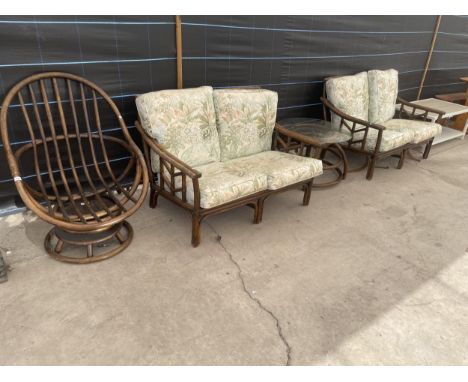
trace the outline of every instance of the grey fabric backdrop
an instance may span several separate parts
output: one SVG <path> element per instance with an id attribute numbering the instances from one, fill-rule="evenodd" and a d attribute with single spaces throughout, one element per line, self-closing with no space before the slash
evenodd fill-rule
<path id="1" fill-rule="evenodd" d="M 410 100 L 415 98 L 435 25 L 436 16 L 182 16 L 183 28 L 184 87 L 207 85 L 222 87 L 257 85 L 277 91 L 279 95 L 279 119 L 292 116 L 321 116 L 320 98 L 324 77 L 339 74 L 350 74 L 365 70 L 395 68 L 400 72 L 400 94 Z M 12 16 L 0 18 L 0 99 L 17 80 L 36 72 L 55 70 L 66 71 L 81 75 L 97 83 L 115 100 L 132 132 L 136 113 L 134 98 L 136 94 L 155 90 L 175 87 L 176 77 L 174 17 L 170 16 L 73 16 L 55 17 Z M 444 92 L 461 91 L 465 88 L 457 79 L 468 74 L 468 18 L 461 16 L 444 16 L 422 97 Z M 17 194 L 0 146 L 0 199 L 11 198 Z M 11 139 L 18 146 L 27 139 L 24 126 L 15 124 Z M 108 125 L 109 134 L 116 127 Z"/>

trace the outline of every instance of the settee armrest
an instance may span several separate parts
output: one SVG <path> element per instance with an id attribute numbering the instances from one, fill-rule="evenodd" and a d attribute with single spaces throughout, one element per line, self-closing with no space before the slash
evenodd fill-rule
<path id="1" fill-rule="evenodd" d="M 155 151 L 159 157 L 162 157 L 168 164 L 172 165 L 184 173 L 191 178 L 199 178 L 201 175 L 201 173 L 190 166 L 167 151 L 162 145 L 157 142 L 157 140 L 149 136 L 144 130 L 138 120 L 134 124 L 141 135 L 144 141 L 144 143 L 148 145 L 150 149 Z M 147 164 L 150 165 L 150 163 Z"/>
<path id="2" fill-rule="evenodd" d="M 409 118 L 409 119 L 413 119 L 417 117 L 422 117 L 428 120 L 428 114 L 431 113 L 438 115 L 436 121 L 441 121 L 443 116 L 445 113 L 443 111 L 429 107 L 417 104 L 407 101 L 402 98 L 398 96 L 396 101 L 400 104 L 399 113 L 400 119 L 404 112 Z M 420 111 L 420 113 L 416 112 Z"/>
<path id="3" fill-rule="evenodd" d="M 376 130 L 378 134 L 375 147 L 375 152 L 379 152 L 383 133 L 385 127 L 381 125 L 368 122 L 359 118 L 354 117 L 341 111 L 335 106 L 327 99 L 324 97 L 320 97 L 321 100 L 325 108 L 329 109 L 333 113 L 340 117 L 340 127 L 346 127 L 350 132 L 352 136 L 351 139 L 348 143 L 348 145 L 357 144 L 361 144 L 361 150 L 365 150 L 368 134 L 371 129 Z M 356 137 L 356 133 L 362 133 L 362 136 Z"/>
<path id="4" fill-rule="evenodd" d="M 170 153 L 155 139 L 149 136 L 137 120 L 135 125 L 143 140 L 145 156 L 147 163 L 147 167 L 152 178 L 153 174 L 151 168 L 151 160 L 149 150 L 153 150 L 158 155 L 160 168 L 159 177 L 159 183 L 157 186 L 161 192 L 169 193 L 172 198 L 178 199 L 185 204 L 187 203 L 187 176 L 191 181 L 193 186 L 194 196 L 194 205 L 195 209 L 200 209 L 200 202 L 199 179 L 202 175 L 201 173 Z M 179 176 L 181 179 L 179 182 Z"/>

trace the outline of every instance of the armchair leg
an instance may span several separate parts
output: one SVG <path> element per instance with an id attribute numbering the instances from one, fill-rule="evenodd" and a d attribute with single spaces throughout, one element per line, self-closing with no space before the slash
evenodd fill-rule
<path id="1" fill-rule="evenodd" d="M 311 181 L 305 184 L 304 188 L 303 205 L 308 207 L 310 200 L 312 188 L 313 178 Z"/>
<path id="2" fill-rule="evenodd" d="M 375 165 L 376 163 L 376 158 L 373 154 L 369 161 L 368 166 L 368 168 L 367 172 L 366 177 L 367 180 L 372 180 L 374 172 Z"/>
<path id="3" fill-rule="evenodd" d="M 432 145 L 434 138 L 430 140 L 426 145 L 423 155 L 423 159 L 427 159 L 432 146 Z"/>
<path id="4" fill-rule="evenodd" d="M 151 189 L 150 196 L 149 204 L 150 208 L 154 208 L 157 206 L 157 202 L 159 194 L 158 193 L 156 189 Z"/>
<path id="5" fill-rule="evenodd" d="M 401 169 L 403 166 L 406 155 L 406 151 L 408 150 L 403 150 L 400 155 L 400 157 L 397 167 L 397 169 Z"/>
<path id="6" fill-rule="evenodd" d="M 345 180 L 348 172 L 348 168 L 349 166 L 347 156 L 340 144 L 336 144 L 335 146 L 341 155 L 343 162 L 343 171 L 342 180 Z"/>
<path id="7" fill-rule="evenodd" d="M 200 243 L 201 239 L 200 227 L 201 223 L 201 219 L 199 215 L 194 213 L 193 215 L 192 213 L 192 236 L 191 243 L 193 247 L 197 247 Z"/>
<path id="8" fill-rule="evenodd" d="M 255 211 L 254 224 L 260 224 L 262 221 L 263 211 L 265 198 L 259 198 L 257 202 L 257 203 Z"/>

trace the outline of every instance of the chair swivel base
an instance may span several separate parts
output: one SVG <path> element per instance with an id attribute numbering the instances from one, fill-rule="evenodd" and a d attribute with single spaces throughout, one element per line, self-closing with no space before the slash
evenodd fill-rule
<path id="1" fill-rule="evenodd" d="M 52 228 L 46 236 L 44 245 L 46 250 L 50 256 L 56 260 L 69 263 L 84 264 L 105 260 L 114 256 L 121 252 L 128 247 L 133 238 L 133 230 L 131 226 L 126 220 L 103 231 L 93 232 L 75 232 L 67 231 L 58 227 Z M 65 244 L 77 247 L 85 247 L 83 255 L 70 256 L 62 253 Z M 95 247 L 99 248 L 98 254 L 95 254 Z M 54 238 L 56 239 L 54 246 L 52 243 Z M 75 255 L 77 251 L 73 251 Z"/>

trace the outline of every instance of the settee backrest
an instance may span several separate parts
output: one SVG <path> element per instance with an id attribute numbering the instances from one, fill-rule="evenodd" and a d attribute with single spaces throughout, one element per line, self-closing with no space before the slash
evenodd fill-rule
<path id="1" fill-rule="evenodd" d="M 269 90 L 261 89 L 220 89 L 213 92 L 217 126 L 218 130 L 220 147 L 220 155 L 221 161 L 225 161 L 236 158 L 246 156 L 265 151 L 271 150 L 272 138 L 276 118 L 278 99 L 277 93 Z"/>
<path id="2" fill-rule="evenodd" d="M 326 87 L 327 99 L 339 109 L 345 113 L 357 118 L 363 119 L 372 123 L 382 123 L 392 118 L 395 112 L 395 106 L 398 93 L 398 72 L 393 69 L 383 71 L 379 70 L 372 70 L 368 72 L 363 72 L 353 75 L 329 78 L 326 82 Z M 331 113 L 332 124 L 335 128 L 339 127 L 341 121 L 339 117 Z"/>
<path id="3" fill-rule="evenodd" d="M 141 124 L 147 133 L 165 147 L 169 152 L 189 165 L 194 166 L 202 165 L 220 160 L 220 154 L 219 137 L 216 125 L 216 118 L 213 101 L 213 88 L 208 86 L 196 88 L 157 91 L 137 96 L 136 102 Z M 159 159 L 153 151 L 151 160 L 153 172 L 159 172 Z"/>

